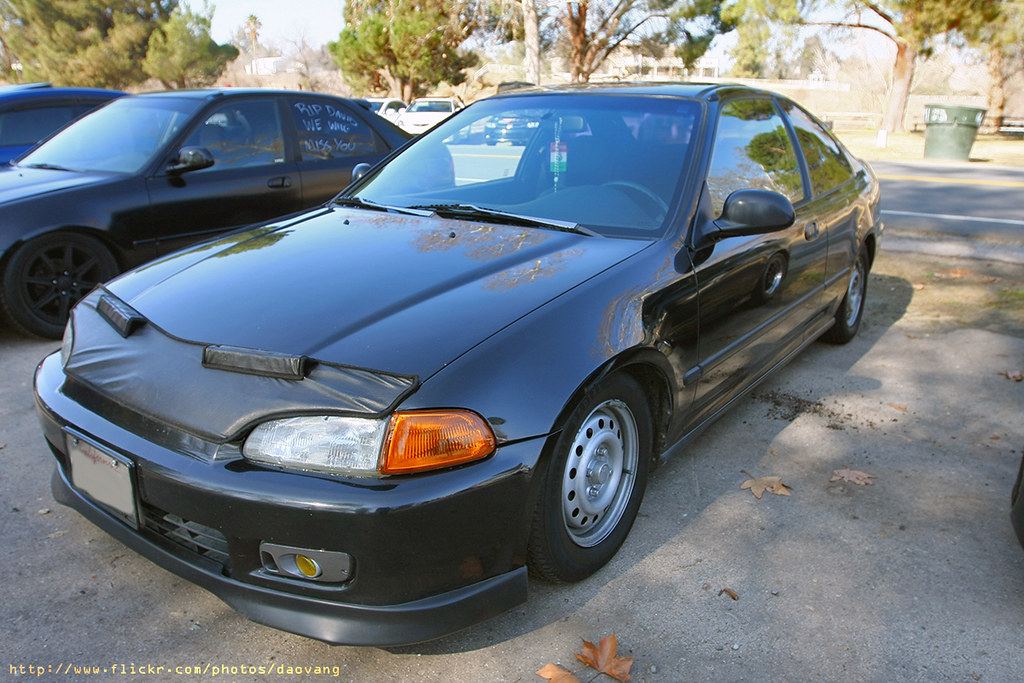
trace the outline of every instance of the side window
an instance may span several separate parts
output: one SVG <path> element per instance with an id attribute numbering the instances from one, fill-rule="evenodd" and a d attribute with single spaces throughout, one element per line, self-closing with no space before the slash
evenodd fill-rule
<path id="1" fill-rule="evenodd" d="M 185 146 L 199 146 L 208 149 L 215 159 L 215 164 L 208 171 L 284 163 L 284 141 L 275 100 L 261 100 L 241 100 L 225 104 L 212 112 L 185 142 Z"/>
<path id="2" fill-rule="evenodd" d="M 805 160 L 807 164 L 814 194 L 823 194 L 843 183 L 854 174 L 850 162 L 839 146 L 831 136 L 803 110 L 792 103 L 786 102 L 785 107 L 795 130 Z"/>
<path id="3" fill-rule="evenodd" d="M 715 216 L 720 215 L 726 198 L 736 189 L 765 189 L 779 192 L 795 202 L 803 198 L 804 194 L 799 165 L 781 115 L 771 100 L 758 98 L 729 101 L 722 109 L 718 125 L 710 168 L 707 179 Z"/>
<path id="4" fill-rule="evenodd" d="M 70 104 L 46 106 L 22 109 L 4 112 L 0 116 L 0 146 L 33 144 L 56 130 L 74 118 L 76 114 Z"/>
<path id="5" fill-rule="evenodd" d="M 343 104 L 314 98 L 293 98 L 291 102 L 291 110 L 297 132 L 302 161 L 338 159 L 387 152 L 386 147 L 374 134 L 371 128 Z"/>

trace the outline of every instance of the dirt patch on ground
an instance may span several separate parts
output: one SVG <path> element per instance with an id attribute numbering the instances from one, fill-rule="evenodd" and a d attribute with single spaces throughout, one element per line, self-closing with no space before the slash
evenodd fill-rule
<path id="1" fill-rule="evenodd" d="M 1024 338 L 1024 267 L 1016 264 L 910 253 L 885 251 L 884 246 L 874 265 L 869 283 L 867 314 L 870 319 L 879 316 L 900 320 L 901 326 L 909 328 L 908 334 L 928 334 L 944 332 L 963 327 L 977 328 Z"/>

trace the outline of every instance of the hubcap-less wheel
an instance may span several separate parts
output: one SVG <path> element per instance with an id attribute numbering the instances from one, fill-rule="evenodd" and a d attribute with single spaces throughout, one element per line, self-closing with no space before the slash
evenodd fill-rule
<path id="1" fill-rule="evenodd" d="M 82 235 L 66 233 L 58 233 L 43 236 L 25 244 L 12 257 L 4 277 L 4 302 L 8 313 L 15 322 L 27 331 L 44 336 L 59 337 L 73 305 L 98 285 L 116 275 L 118 271 L 116 262 L 107 249 L 95 239 Z"/>
<path id="2" fill-rule="evenodd" d="M 581 397 L 566 417 L 564 425 L 545 446 L 542 480 L 528 541 L 528 562 L 532 573 L 548 580 L 559 582 L 579 581 L 593 574 L 610 560 L 625 540 L 640 507 L 652 458 L 653 424 L 647 395 L 636 379 L 624 373 L 615 373 L 605 378 Z"/>
<path id="3" fill-rule="evenodd" d="M 562 489 L 562 515 L 566 530 L 573 542 L 582 547 L 591 547 L 603 541 L 618 524 L 627 506 L 634 485 L 638 459 L 638 444 L 636 423 L 628 407 L 622 401 L 611 399 L 599 404 L 583 422 L 573 441 L 563 474 Z"/>
<path id="4" fill-rule="evenodd" d="M 862 249 L 852 266 L 846 292 L 835 313 L 833 326 L 824 333 L 822 339 L 827 342 L 837 344 L 844 344 L 850 342 L 856 335 L 860 326 L 864 311 L 869 269 L 867 250 Z"/>
<path id="5" fill-rule="evenodd" d="M 865 283 L 865 267 L 862 258 L 858 258 L 853 269 L 847 291 L 846 298 L 845 322 L 848 328 L 853 328 L 857 323 L 862 311 Z"/>

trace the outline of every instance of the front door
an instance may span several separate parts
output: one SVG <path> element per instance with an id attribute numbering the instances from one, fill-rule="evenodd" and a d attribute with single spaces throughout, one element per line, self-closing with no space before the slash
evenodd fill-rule
<path id="1" fill-rule="evenodd" d="M 727 238 L 718 242 L 698 262 L 695 269 L 699 301 L 699 344 L 697 373 L 699 377 L 690 427 L 695 427 L 716 412 L 800 345 L 816 309 L 820 309 L 827 254 L 827 238 L 808 208 L 804 175 L 787 124 L 774 100 L 765 96 L 730 100 L 721 108 L 707 181 L 711 216 L 718 217 L 730 192 L 748 188 L 773 190 L 790 198 L 796 210 L 796 222 L 785 230 L 759 235 Z"/>
<path id="2" fill-rule="evenodd" d="M 303 207 L 301 181 L 295 164 L 287 158 L 281 118 L 275 97 L 230 100 L 201 116 L 201 123 L 190 133 L 181 146 L 196 146 L 208 149 L 216 162 L 211 167 L 178 175 L 159 172 L 149 180 L 151 228 L 157 254 L 165 253 L 217 232 L 266 220 L 297 211 Z"/>

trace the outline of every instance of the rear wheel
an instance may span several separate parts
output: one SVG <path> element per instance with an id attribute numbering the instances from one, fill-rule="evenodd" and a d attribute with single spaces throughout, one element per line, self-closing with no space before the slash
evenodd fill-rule
<path id="1" fill-rule="evenodd" d="M 71 308 L 76 302 L 99 284 L 114 277 L 118 272 L 117 262 L 108 249 L 96 239 L 75 233 L 54 233 L 41 236 L 27 242 L 16 250 L 8 263 L 3 276 L 2 303 L 9 319 L 23 331 L 45 337 L 60 338 Z"/>
<path id="2" fill-rule="evenodd" d="M 868 262 L 866 252 L 862 249 L 851 272 L 846 293 L 835 315 L 835 324 L 823 335 L 822 339 L 830 343 L 839 344 L 846 344 L 855 337 L 859 329 L 863 315 L 868 275 Z"/>
<path id="3" fill-rule="evenodd" d="M 571 413 L 550 454 L 532 527 L 529 548 L 530 568 L 542 577 L 557 582 L 579 581 L 594 573 L 612 558 L 625 539 L 634 521 L 644 493 L 651 458 L 652 426 L 646 399 L 640 386 L 630 377 L 621 374 L 610 377 L 588 393 Z"/>

